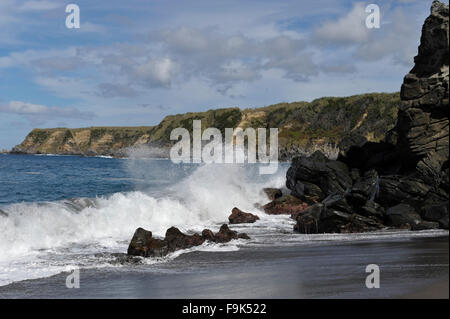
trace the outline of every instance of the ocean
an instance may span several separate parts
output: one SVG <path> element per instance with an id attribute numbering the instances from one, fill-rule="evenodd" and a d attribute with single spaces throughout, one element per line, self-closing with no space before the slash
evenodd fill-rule
<path id="1" fill-rule="evenodd" d="M 280 163 L 278 170 L 274 175 L 260 175 L 258 164 L 219 164 L 215 165 L 175 164 L 168 159 L 87 157 L 46 155 L 0 155 L 0 297 L 8 298 L 27 297 L 124 297 L 182 298 L 187 297 L 307 297 L 359 297 L 364 296 L 387 297 L 410 292 L 420 286 L 448 275 L 448 231 L 434 230 L 415 232 L 397 230 L 360 234 L 328 234 L 306 235 L 292 233 L 294 222 L 287 216 L 266 215 L 255 207 L 255 203 L 264 204 L 268 202 L 262 187 L 283 187 L 289 163 Z M 125 262 L 120 258 L 125 252 L 136 228 L 141 227 L 152 231 L 155 236 L 163 236 L 168 227 L 175 226 L 184 232 L 199 232 L 205 228 L 217 231 L 221 224 L 226 223 L 233 207 L 259 215 L 260 220 L 253 224 L 231 225 L 232 229 L 249 234 L 251 240 L 238 240 L 223 244 L 206 243 L 198 247 L 173 253 L 163 258 L 149 258 L 140 260 L 138 264 Z M 389 289 L 371 293 L 364 285 L 365 264 L 383 262 Z M 81 289 L 67 289 L 65 285 L 67 275 L 76 267 L 81 273 Z M 271 283 L 265 284 L 261 276 Z"/>

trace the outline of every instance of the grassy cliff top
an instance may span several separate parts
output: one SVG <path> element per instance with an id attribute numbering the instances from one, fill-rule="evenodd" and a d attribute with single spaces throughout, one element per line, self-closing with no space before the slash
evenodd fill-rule
<path id="1" fill-rule="evenodd" d="M 355 95 L 347 97 L 325 97 L 316 99 L 311 102 L 302 102 L 280 103 L 263 107 L 240 109 L 236 107 L 209 110 L 204 112 L 191 112 L 167 116 L 156 126 L 106 126 L 79 128 L 64 128 L 34 129 L 21 144 L 15 147 L 13 151 L 32 153 L 37 152 L 62 152 L 82 154 L 88 151 L 104 153 L 126 147 L 145 144 L 171 145 L 170 134 L 173 129 L 180 127 L 186 128 L 192 133 L 192 120 L 202 120 L 202 129 L 209 127 L 216 127 L 224 133 L 225 128 L 279 128 L 279 146 L 297 145 L 303 147 L 314 144 L 331 144 L 336 145 L 346 134 L 357 134 L 365 136 L 369 140 L 377 141 L 383 138 L 385 133 L 395 125 L 400 98 L 399 93 L 374 93 Z"/>

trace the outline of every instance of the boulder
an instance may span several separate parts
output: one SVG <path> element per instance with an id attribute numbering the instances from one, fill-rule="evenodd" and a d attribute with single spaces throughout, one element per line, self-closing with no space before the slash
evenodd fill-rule
<path id="1" fill-rule="evenodd" d="M 351 191 L 349 192 L 349 196 L 347 196 L 347 200 L 352 206 L 359 207 L 363 207 L 368 200 L 374 200 L 377 195 L 379 191 L 379 177 L 377 171 L 373 169 L 370 170 L 365 172 L 363 176 L 358 179 L 351 188 Z"/>
<path id="2" fill-rule="evenodd" d="M 370 200 L 369 200 L 357 211 L 359 215 L 374 219 L 380 222 L 384 222 L 386 212 L 383 206 L 382 206 L 374 201 Z"/>
<path id="3" fill-rule="evenodd" d="M 274 200 L 282 196 L 282 191 L 280 189 L 276 188 L 264 188 L 263 191 L 267 196 L 270 200 Z"/>
<path id="4" fill-rule="evenodd" d="M 441 228 L 445 229 L 449 229 L 449 205 L 448 201 L 446 202 L 436 203 L 427 205 L 422 208 L 421 212 L 421 216 L 424 220 L 433 222 L 437 222 Z"/>
<path id="5" fill-rule="evenodd" d="M 419 230 L 423 229 L 422 219 L 418 213 L 417 213 L 413 207 L 407 204 L 399 204 L 395 206 L 388 209 L 386 215 L 386 224 L 393 227 L 400 228 L 407 228 L 413 230 Z"/>
<path id="6" fill-rule="evenodd" d="M 215 234 L 214 239 L 215 242 L 219 243 L 223 243 L 228 242 L 234 239 L 238 239 L 238 235 L 236 231 L 232 231 L 231 228 L 230 230 L 227 224 L 223 224 L 220 228 L 219 232 Z"/>
<path id="7" fill-rule="evenodd" d="M 352 186 L 352 179 L 348 168 L 345 163 L 338 161 L 330 160 L 319 151 L 317 151 L 308 157 L 304 156 L 294 158 L 290 167 L 287 172 L 287 179 L 286 184 L 287 188 L 291 190 L 291 194 L 309 203 L 321 201 L 328 195 L 332 193 L 338 193 L 342 194 Z"/>
<path id="8" fill-rule="evenodd" d="M 182 249 L 185 249 L 204 244 L 205 239 L 198 234 L 188 235 L 183 234 L 179 229 L 175 227 L 170 227 L 166 232 L 165 239 L 166 244 L 167 242 L 168 250 L 171 252 Z"/>
<path id="9" fill-rule="evenodd" d="M 361 232 L 374 231 L 383 228 L 383 225 L 372 219 L 356 214 L 351 214 L 328 208 L 323 204 L 315 204 L 309 208 L 302 214 L 298 216 L 297 223 L 294 227 L 294 231 L 307 234 L 322 233 L 344 233 Z"/>
<path id="10" fill-rule="evenodd" d="M 214 242 L 215 241 L 215 237 L 213 232 L 212 231 L 208 229 L 204 229 L 202 232 L 202 237 L 206 240 Z"/>
<path id="11" fill-rule="evenodd" d="M 348 151 L 355 146 L 362 147 L 367 141 L 366 137 L 363 136 L 359 134 L 348 134 L 342 138 L 338 145 L 339 151 L 338 157 L 346 157 Z"/>
<path id="12" fill-rule="evenodd" d="M 258 216 L 253 214 L 244 212 L 239 209 L 239 208 L 236 207 L 232 209 L 232 212 L 228 219 L 229 219 L 230 224 L 253 223 L 260 219 L 259 218 Z"/>
<path id="13" fill-rule="evenodd" d="M 271 202 L 263 206 L 263 208 L 266 214 L 276 215 L 285 214 L 291 215 L 294 214 L 299 213 L 305 210 L 309 205 L 303 201 L 291 195 L 284 195 L 278 198 Z"/>
<path id="14" fill-rule="evenodd" d="M 160 239 L 152 238 L 152 232 L 146 230 L 142 228 L 137 228 L 130 243 L 127 251 L 128 255 L 136 256 L 149 257 L 158 257 L 166 255 L 168 252 L 168 247 L 166 242 Z"/>
<path id="15" fill-rule="evenodd" d="M 321 202 L 328 208 L 330 208 L 350 214 L 353 213 L 354 208 L 349 205 L 347 200 L 346 198 L 346 194 L 341 195 L 339 194 L 331 194 Z"/>

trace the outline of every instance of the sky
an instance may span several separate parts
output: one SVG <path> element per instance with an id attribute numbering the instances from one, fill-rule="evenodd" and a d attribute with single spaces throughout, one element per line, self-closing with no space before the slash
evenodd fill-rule
<path id="1" fill-rule="evenodd" d="M 412 68 L 424 19 L 429 15 L 431 0 L 334 1 L 330 0 L 301 1 L 249 0 L 182 0 L 110 0 L 106 1 L 76 0 L 69 2 L 59 0 L 0 0 L 0 149 L 9 149 L 20 143 L 32 128 L 61 127 L 119 126 L 157 125 L 166 115 L 228 107 L 260 107 L 281 102 L 308 101 L 325 96 L 346 96 L 363 93 L 399 91 L 404 75 Z M 364 10 L 371 2 L 380 6 L 380 28 L 367 28 L 365 23 L 368 13 Z M 78 5 L 80 12 L 80 28 L 67 28 L 65 22 L 68 15 L 64 10 L 70 2 Z"/>

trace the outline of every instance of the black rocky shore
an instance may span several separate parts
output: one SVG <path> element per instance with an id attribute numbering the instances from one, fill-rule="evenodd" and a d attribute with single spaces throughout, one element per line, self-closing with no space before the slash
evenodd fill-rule
<path id="1" fill-rule="evenodd" d="M 424 22 L 418 54 L 414 59 L 415 67 L 405 76 L 401 91 L 401 103 L 396 126 L 386 134 L 385 140 L 379 143 L 369 142 L 362 136 L 351 136 L 341 141 L 337 160 L 331 160 L 319 151 L 309 156 L 294 157 L 287 173 L 286 185 L 291 194 L 282 194 L 280 190 L 264 189 L 271 202 L 263 206 L 257 205 L 268 214 L 290 214 L 295 221 L 294 231 L 301 233 L 345 233 L 375 231 L 388 228 L 397 228 L 413 230 L 439 229 L 449 229 L 449 61 L 449 6 L 434 0 L 431 9 L 431 14 Z M 164 239 L 153 238 L 152 233 L 141 228 L 137 229 L 128 248 L 128 255 L 148 257 L 162 256 L 179 249 L 184 249 L 200 245 L 207 241 L 221 243 L 240 238 L 248 239 L 247 234 L 238 234 L 224 224 L 216 234 L 209 230 L 204 230 L 201 234 L 185 235 L 174 227 L 168 229 Z M 229 223 L 252 223 L 258 220 L 258 216 L 234 208 Z"/>

